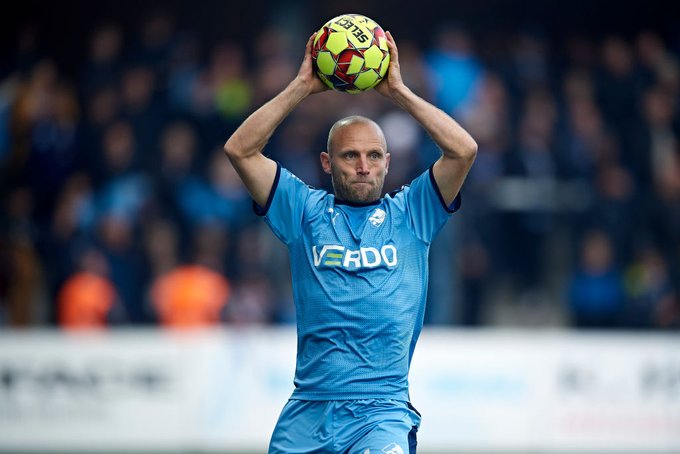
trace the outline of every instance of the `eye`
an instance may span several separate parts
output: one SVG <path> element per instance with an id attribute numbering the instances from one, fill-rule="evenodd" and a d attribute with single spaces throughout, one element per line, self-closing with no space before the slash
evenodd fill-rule
<path id="1" fill-rule="evenodd" d="M 356 158 L 357 154 L 357 153 L 353 151 L 349 151 L 344 154 L 344 157 L 347 159 L 352 159 Z"/>
<path id="2" fill-rule="evenodd" d="M 379 160 L 381 158 L 381 154 L 377 152 L 373 152 L 370 154 L 370 158 L 374 160 Z"/>

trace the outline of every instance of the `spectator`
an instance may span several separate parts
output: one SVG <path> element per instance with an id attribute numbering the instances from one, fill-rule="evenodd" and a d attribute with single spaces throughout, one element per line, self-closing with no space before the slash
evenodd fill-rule
<path id="1" fill-rule="evenodd" d="M 158 317 L 161 326 L 174 329 L 191 329 L 211 327 L 218 325 L 223 318 L 223 312 L 227 304 L 230 293 L 230 284 L 222 275 L 202 265 L 183 265 L 156 279 L 151 289 L 151 300 Z"/>
<path id="2" fill-rule="evenodd" d="M 48 117 L 58 83 L 59 75 L 56 65 L 49 59 L 43 59 L 32 68 L 28 77 L 21 82 L 13 107 L 12 117 L 12 126 L 14 161 L 15 165 L 23 166 L 28 158 L 30 152 L 32 132 L 35 125 L 39 120 Z"/>
<path id="3" fill-rule="evenodd" d="M 592 202 L 590 208 L 585 215 L 587 219 L 584 223 L 583 228 L 597 228 L 606 231 L 611 239 L 615 256 L 620 258 L 624 263 L 632 259 L 634 246 L 636 248 L 636 232 L 640 231 L 640 215 L 635 215 L 636 211 L 645 211 L 636 208 L 636 204 L 640 203 L 640 199 L 636 197 L 636 187 L 631 173 L 624 167 L 616 162 L 603 163 L 595 177 Z"/>
<path id="4" fill-rule="evenodd" d="M 135 229 L 127 217 L 109 214 L 97 218 L 97 227 L 95 245 L 105 257 L 109 266 L 109 276 L 121 299 L 130 323 L 141 324 L 150 322 L 143 304 L 143 275 L 142 270 L 143 264 L 142 253 L 136 240 Z"/>
<path id="5" fill-rule="evenodd" d="M 31 131 L 29 154 L 25 166 L 26 177 L 35 193 L 36 211 L 35 216 L 44 221 L 49 219 L 55 203 L 55 196 L 63 185 L 69 174 L 77 168 L 80 152 L 78 140 L 78 132 L 79 108 L 74 91 L 63 84 L 59 84 L 54 87 L 49 96 L 44 101 L 42 110 L 33 120 Z"/>
<path id="6" fill-rule="evenodd" d="M 16 74 L 12 74 L 4 79 L 0 79 L 0 178 L 5 168 L 8 157 L 10 153 L 11 146 L 10 123 L 13 104 L 17 95 L 19 83 L 19 78 Z"/>
<path id="7" fill-rule="evenodd" d="M 668 328 L 677 327 L 680 323 L 680 302 L 677 291 L 673 286 L 669 269 L 663 255 L 658 252 L 654 247 L 646 246 L 641 252 L 637 258 L 628 268 L 625 275 L 626 288 L 630 303 L 627 313 L 626 326 L 637 328 Z"/>
<path id="8" fill-rule="evenodd" d="M 144 250 L 147 261 L 146 269 L 148 270 L 150 278 L 146 279 L 147 282 L 151 282 L 170 271 L 179 265 L 180 260 L 179 237 L 175 224 L 163 219 L 157 219 L 146 224 L 144 234 Z"/>
<path id="9" fill-rule="evenodd" d="M 612 139 L 605 129 L 604 120 L 594 100 L 584 97 L 576 97 L 569 99 L 567 106 L 567 127 L 562 139 L 560 154 L 565 174 L 571 178 L 577 178 L 585 181 L 592 182 L 596 174 L 597 167 L 604 159 L 612 159 L 607 154 Z"/>
<path id="10" fill-rule="evenodd" d="M 483 323 L 490 295 L 494 290 L 488 283 L 498 281 L 498 277 L 506 275 L 511 266 L 508 262 L 508 255 L 504 249 L 508 243 L 504 236 L 504 227 L 501 213 L 496 205 L 495 198 L 495 190 L 505 173 L 509 150 L 511 146 L 510 97 L 505 82 L 495 72 L 486 72 L 478 85 L 475 95 L 463 120 L 465 126 L 478 143 L 477 158 L 465 182 L 466 214 L 462 219 L 463 227 L 459 242 L 461 246 L 459 256 L 462 292 L 459 317 L 460 323 L 466 326 L 477 326 Z"/>
<path id="11" fill-rule="evenodd" d="M 635 42 L 636 50 L 641 67 L 643 81 L 643 85 L 646 89 L 656 85 L 662 86 L 664 90 L 677 93 L 680 86 L 680 65 L 677 56 L 673 55 L 666 46 L 658 32 L 648 30 L 644 30 L 637 35 Z"/>
<path id="12" fill-rule="evenodd" d="M 42 285 L 42 264 L 35 247 L 29 237 L 21 235 L 7 238 L 7 244 L 0 244 L 4 248 L 4 253 L 0 255 L 0 261 L 6 261 L 5 294 L 4 298 L 0 295 L 0 301 L 4 300 L 5 310 L 0 307 L 0 322 L 4 317 L 7 325 L 17 328 L 28 328 L 36 324 L 44 322 L 46 307 L 40 305 L 43 290 Z"/>
<path id="13" fill-rule="evenodd" d="M 290 170 L 297 176 L 315 187 L 320 187 L 323 183 L 318 164 L 318 155 L 325 147 L 321 149 L 317 148 L 317 131 L 309 127 L 307 119 L 301 116 L 293 116 L 284 126 L 283 124 L 280 132 L 277 136 L 276 145 L 273 151 L 275 153 L 277 161 Z"/>
<path id="14" fill-rule="evenodd" d="M 149 201 L 150 178 L 148 172 L 143 171 L 137 157 L 139 151 L 135 134 L 133 129 L 129 122 L 121 121 L 112 125 L 107 129 L 103 138 L 102 148 L 103 160 L 99 177 L 95 180 L 98 185 L 95 196 L 97 210 L 99 215 L 114 213 L 128 218 L 132 220 L 137 220 L 141 211 Z"/>
<path id="15" fill-rule="evenodd" d="M 249 276 L 239 280 L 235 283 L 233 295 L 225 312 L 225 318 L 228 323 L 238 325 L 267 324 L 273 321 L 273 307 L 274 296 L 271 281 L 263 274 Z"/>
<path id="16" fill-rule="evenodd" d="M 136 158 L 138 152 L 136 138 L 131 124 L 127 121 L 120 121 L 108 127 L 103 138 L 102 151 L 104 160 L 101 175 L 94 193 L 94 216 L 90 219 L 92 223 L 86 226 L 94 243 L 107 258 L 110 268 L 110 278 L 114 284 L 123 303 L 131 323 L 144 323 L 148 321 L 142 304 L 143 276 L 141 269 L 143 265 L 142 252 L 136 234 L 140 226 L 140 222 L 151 200 L 151 180 L 148 172 L 143 171 Z"/>
<path id="17" fill-rule="evenodd" d="M 519 126 L 517 148 L 507 155 L 505 171 L 506 175 L 517 178 L 532 189 L 527 190 L 515 212 L 509 213 L 506 219 L 506 231 L 508 235 L 508 253 L 511 258 L 511 270 L 521 293 L 532 299 L 544 291 L 548 240 L 556 220 L 552 206 L 554 202 L 554 186 L 559 175 L 559 167 L 553 152 L 556 109 L 550 95 L 541 90 L 534 93 L 526 99 Z"/>
<path id="18" fill-rule="evenodd" d="M 677 109 L 674 103 L 667 97 L 671 94 L 659 87 L 655 87 L 645 92 L 643 99 L 643 113 L 645 121 L 645 139 L 639 150 L 644 159 L 644 169 L 648 172 L 648 176 L 642 179 L 641 185 L 645 180 L 649 183 L 644 185 L 640 194 L 644 203 L 644 231 L 652 237 L 660 250 L 664 250 L 675 282 L 680 282 L 680 136 L 673 125 L 673 120 L 677 115 Z"/>
<path id="19" fill-rule="evenodd" d="M 81 270 L 76 272 L 65 281 L 57 297 L 59 326 L 68 330 L 101 330 L 126 321 L 125 313 L 114 286 L 107 276 L 108 272 L 108 265 L 104 256 L 95 249 L 86 250 L 81 259 Z"/>
<path id="20" fill-rule="evenodd" d="M 475 53 L 472 38 L 468 31 L 459 24 L 447 24 L 440 29 L 434 39 L 435 46 L 430 52 L 426 53 L 426 60 L 430 69 L 435 100 L 440 107 L 447 112 L 456 113 L 465 106 L 470 99 L 482 74 L 482 66 Z"/>
<path id="21" fill-rule="evenodd" d="M 181 36 L 171 51 L 169 70 L 167 83 L 168 93 L 168 104 L 176 114 L 192 114 L 192 96 L 200 75 L 201 70 L 200 49 L 200 43 L 198 38 L 192 34 L 188 33 Z"/>
<path id="22" fill-rule="evenodd" d="M 603 231 L 591 231 L 585 235 L 582 241 L 579 262 L 570 279 L 568 291 L 568 303 L 573 325 L 579 328 L 614 328 L 621 325 L 625 301 L 625 297 L 621 272 L 615 264 L 610 239 Z"/>
<path id="23" fill-rule="evenodd" d="M 233 258 L 234 254 L 232 250 L 234 246 L 240 239 L 235 240 L 232 236 L 231 232 L 223 226 L 217 223 L 206 223 L 195 227 L 191 240 L 192 246 L 191 254 L 192 262 L 201 265 L 206 266 L 215 271 L 230 276 L 234 276 L 237 271 L 241 266 L 237 259 Z"/>
<path id="24" fill-rule="evenodd" d="M 504 74 L 508 81 L 510 90 L 520 97 L 526 96 L 531 90 L 550 90 L 551 76 L 548 57 L 549 48 L 544 37 L 535 31 L 525 30 L 515 35 L 512 40 L 508 65 L 505 69 Z"/>
<path id="25" fill-rule="evenodd" d="M 117 23 L 106 23 L 97 26 L 93 32 L 89 42 L 89 52 L 87 60 L 84 62 L 80 78 L 80 89 L 82 93 L 83 99 L 87 99 L 91 94 L 105 87 L 116 85 L 119 81 L 122 68 L 123 31 Z"/>
<path id="26" fill-rule="evenodd" d="M 181 235 L 186 236 L 188 229 L 189 219 L 183 216 L 181 203 L 183 196 L 182 191 L 200 177 L 197 174 L 199 154 L 198 155 L 199 141 L 197 132 L 193 124 L 187 121 L 179 120 L 167 124 L 162 131 L 160 138 L 160 156 L 159 161 L 152 171 L 154 192 L 153 201 L 153 211 L 162 217 L 168 217 L 179 224 Z"/>
<path id="27" fill-rule="evenodd" d="M 92 151 L 99 149 L 102 143 L 105 132 L 111 125 L 117 121 L 120 115 L 120 94 L 114 85 L 107 85 L 94 90 L 88 97 L 85 103 L 85 117 L 82 125 L 83 128 L 79 136 L 83 152 L 81 155 L 83 161 L 78 164 L 80 168 L 86 171 L 92 176 L 99 176 L 103 165 L 100 158 L 100 154 Z"/>
<path id="28" fill-rule="evenodd" d="M 57 200 L 50 224 L 44 235 L 43 248 L 45 268 L 45 279 L 51 301 L 55 299 L 58 292 L 67 278 L 78 268 L 77 263 L 80 254 L 92 241 L 90 228 L 95 222 L 95 214 L 91 179 L 88 173 L 79 172 L 71 175 L 66 181 L 57 196 Z M 49 314 L 52 320 L 56 321 L 57 317 L 54 310 Z"/>
<path id="29" fill-rule="evenodd" d="M 270 99 L 286 86 L 287 81 L 291 79 L 297 70 L 296 60 L 298 56 L 292 51 L 293 47 L 289 34 L 283 30 L 273 27 L 269 27 L 259 34 L 255 42 L 256 68 L 254 75 L 257 90 L 253 90 L 253 105 L 260 105 Z"/>
<path id="30" fill-rule="evenodd" d="M 0 232 L 2 236 L 0 243 L 0 322 L 15 327 L 26 328 L 39 323 L 44 323 L 47 307 L 40 303 L 44 298 L 44 267 L 36 245 L 38 238 L 38 224 L 33 221 L 33 194 L 27 187 L 14 189 L 3 202 L 6 213 L 0 224 Z"/>
<path id="31" fill-rule="evenodd" d="M 134 64 L 123 71 L 120 88 L 121 98 L 121 110 L 123 118 L 127 120 L 134 130 L 139 148 L 143 152 L 138 158 L 139 162 L 143 160 L 146 167 L 151 168 L 156 160 L 156 152 L 158 135 L 167 118 L 166 98 L 158 95 L 158 77 L 152 66 L 145 62 Z"/>
<path id="32" fill-rule="evenodd" d="M 251 206 L 251 200 L 233 168 L 229 163 L 225 163 L 222 150 L 216 150 L 212 154 L 206 167 L 207 179 L 194 176 L 185 180 L 185 182 L 177 187 L 177 193 L 178 202 L 186 223 L 193 226 L 212 223 L 218 223 L 226 228 L 239 229 L 245 226 L 253 217 Z"/>
<path id="33" fill-rule="evenodd" d="M 637 102 L 642 85 L 642 80 L 635 64 L 631 47 L 621 36 L 612 35 L 605 38 L 601 45 L 601 62 L 597 79 L 597 85 L 598 101 L 605 118 L 624 147 L 624 153 L 629 156 L 636 151 L 630 146 L 640 118 Z"/>
<path id="34" fill-rule="evenodd" d="M 131 59 L 134 63 L 144 62 L 154 73 L 154 78 L 164 83 L 167 77 L 168 67 L 176 33 L 176 18 L 174 12 L 170 9 L 166 7 L 154 7 L 149 11 L 139 16 L 140 20 L 138 24 L 138 41 L 130 55 Z"/>
<path id="35" fill-rule="evenodd" d="M 246 70 L 244 54 L 242 48 L 235 43 L 228 43 L 224 42 L 215 49 L 212 56 L 211 75 L 217 110 L 223 119 L 232 122 L 242 119 L 249 110 L 252 96 L 252 90 Z"/>

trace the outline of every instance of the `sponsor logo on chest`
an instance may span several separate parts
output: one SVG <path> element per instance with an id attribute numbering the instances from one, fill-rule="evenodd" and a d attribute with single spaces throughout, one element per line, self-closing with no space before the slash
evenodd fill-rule
<path id="1" fill-rule="evenodd" d="M 375 247 L 361 247 L 357 250 L 348 249 L 340 245 L 324 245 L 318 249 L 316 245 L 312 247 L 314 266 L 318 268 L 322 265 L 334 267 L 342 267 L 348 269 L 377 268 L 375 267 L 386 266 L 390 268 L 396 267 L 398 263 L 398 256 L 396 246 L 389 244 L 383 246 L 379 249 Z"/>

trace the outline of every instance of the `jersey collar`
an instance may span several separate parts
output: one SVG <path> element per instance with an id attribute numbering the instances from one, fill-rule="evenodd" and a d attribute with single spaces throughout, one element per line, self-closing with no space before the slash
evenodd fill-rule
<path id="1" fill-rule="evenodd" d="M 334 203 L 337 205 L 345 205 L 355 207 L 361 207 L 374 206 L 378 205 L 382 202 L 382 198 L 376 200 L 371 202 L 353 202 L 340 199 L 336 197 Z"/>

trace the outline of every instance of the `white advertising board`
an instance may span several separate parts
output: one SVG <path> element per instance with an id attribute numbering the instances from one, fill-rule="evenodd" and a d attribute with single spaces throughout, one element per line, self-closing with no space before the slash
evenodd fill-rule
<path id="1" fill-rule="evenodd" d="M 182 334 L 150 330 L 125 330 L 103 334 L 71 335 L 54 331 L 0 332 L 0 452 L 216 452 L 265 452 L 272 428 L 292 388 L 295 360 L 295 329 L 230 329 Z M 680 336 L 633 333 L 530 332 L 489 330 L 425 330 L 415 352 L 410 377 L 412 402 L 424 416 L 419 435 L 419 453 L 471 453 L 680 454 Z"/>
<path id="2" fill-rule="evenodd" d="M 411 398 L 425 415 L 420 432 L 423 447 L 436 452 L 563 453 L 613 454 L 618 453 L 680 453 L 680 336 L 602 333 L 587 334 L 568 332 L 538 333 L 507 331 L 462 332 L 430 331 L 424 335 L 415 352 L 411 375 Z"/>
<path id="3" fill-rule="evenodd" d="M 115 332 L 105 335 L 67 335 L 55 333 L 0 334 L 0 451 L 118 452 L 148 450 L 167 452 L 183 452 L 198 449 L 210 449 L 220 452 L 230 449 L 265 451 L 270 431 L 292 388 L 295 357 L 295 331 L 230 330 L 185 334 L 164 333 L 159 331 L 133 331 Z"/>

